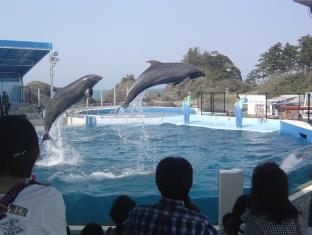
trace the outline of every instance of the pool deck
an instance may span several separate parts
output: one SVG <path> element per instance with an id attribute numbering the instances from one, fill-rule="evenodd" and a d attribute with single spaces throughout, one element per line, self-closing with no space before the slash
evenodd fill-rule
<path id="1" fill-rule="evenodd" d="M 237 128 L 235 124 L 235 117 L 222 116 L 200 115 L 191 113 L 189 127 L 196 127 L 227 130 L 242 131 L 258 132 L 267 133 L 271 132 L 280 131 L 280 120 L 271 120 L 273 119 L 264 120 L 256 118 L 243 118 L 243 128 Z M 99 126 L 104 125 L 126 125 L 130 124 L 145 125 L 152 125 L 171 124 L 179 126 L 183 126 L 184 124 L 182 115 L 160 116 L 131 115 L 91 115 L 96 119 L 95 123 Z M 82 118 L 77 118 L 69 117 L 67 121 L 67 125 L 83 125 L 87 122 Z"/>
<path id="2" fill-rule="evenodd" d="M 260 119 L 256 118 L 243 118 L 243 128 L 237 128 L 235 124 L 235 117 L 219 116 L 197 115 L 190 115 L 190 122 L 189 126 L 215 129 L 230 130 L 242 131 L 261 132 L 265 133 L 279 131 L 280 129 L 280 120 L 266 120 L 264 121 Z M 182 116 L 175 116 L 171 117 L 164 117 L 164 123 L 168 123 L 176 125 L 184 125 L 183 118 Z"/>

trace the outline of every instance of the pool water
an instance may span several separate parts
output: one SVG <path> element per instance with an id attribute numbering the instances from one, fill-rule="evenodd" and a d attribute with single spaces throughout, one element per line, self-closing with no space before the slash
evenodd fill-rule
<path id="1" fill-rule="evenodd" d="M 306 146 L 307 142 L 276 132 L 268 133 L 222 130 L 196 127 L 178 126 L 170 124 L 154 125 L 146 125 L 144 123 L 136 125 L 107 125 L 90 128 L 80 127 L 70 127 L 54 128 L 51 133 L 55 141 L 45 141 L 41 147 L 41 158 L 35 168 L 35 173 L 39 179 L 48 181 L 63 193 L 67 207 L 67 216 L 70 224 L 78 224 L 93 221 L 103 223 L 110 223 L 108 212 L 112 201 L 117 195 L 124 194 L 132 196 L 139 203 L 143 203 L 158 200 L 159 196 L 155 182 L 155 168 L 160 159 L 169 155 L 177 155 L 185 157 L 192 164 L 194 171 L 194 181 L 190 196 L 201 208 L 204 213 L 216 220 L 218 179 L 218 169 L 240 168 L 244 169 L 245 187 L 249 187 L 249 180 L 252 169 L 259 163 L 268 159 L 281 162 L 289 151 Z"/>

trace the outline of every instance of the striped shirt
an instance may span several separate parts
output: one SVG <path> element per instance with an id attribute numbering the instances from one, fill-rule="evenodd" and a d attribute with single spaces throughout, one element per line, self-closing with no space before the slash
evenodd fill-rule
<path id="1" fill-rule="evenodd" d="M 131 212 L 128 219 L 125 223 L 125 234 L 130 235 L 216 235 L 217 231 L 209 221 L 208 218 L 201 214 L 190 210 L 184 207 L 183 201 L 174 200 L 165 198 L 161 198 L 161 200 L 157 203 L 149 205 L 141 205 L 134 208 Z"/>

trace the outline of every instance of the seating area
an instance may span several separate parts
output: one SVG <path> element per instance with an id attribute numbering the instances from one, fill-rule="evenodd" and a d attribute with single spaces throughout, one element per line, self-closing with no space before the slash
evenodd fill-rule
<path id="1" fill-rule="evenodd" d="M 311 217 L 311 186 L 301 191 L 302 196 L 289 198 L 288 176 L 276 163 L 268 162 L 260 164 L 254 168 L 251 181 L 251 191 L 249 195 L 241 195 L 226 213 L 223 209 L 222 221 L 218 227 L 212 224 L 209 218 L 202 214 L 189 196 L 193 183 L 193 166 L 184 158 L 178 155 L 166 156 L 157 163 L 155 178 L 156 186 L 159 192 L 159 201 L 143 205 L 137 205 L 133 199 L 126 195 L 119 195 L 114 201 L 109 213 L 115 226 L 104 228 L 100 225 L 92 222 L 84 227 L 76 228 L 67 226 L 65 213 L 66 209 L 61 193 L 52 186 L 40 183 L 31 173 L 39 153 L 38 136 L 33 126 L 24 115 L 11 115 L 0 118 L 0 148 L 2 152 L 0 170 L 0 202 L 2 206 L 0 210 L 0 231 L 6 234 L 12 234 L 18 227 L 22 231 L 32 231 L 32 234 L 40 234 L 44 231 L 49 234 L 109 234 L 206 234 L 210 235 L 221 234 L 246 234 L 305 234 L 312 224 Z M 16 227 L 3 225 L 14 222 Z"/>

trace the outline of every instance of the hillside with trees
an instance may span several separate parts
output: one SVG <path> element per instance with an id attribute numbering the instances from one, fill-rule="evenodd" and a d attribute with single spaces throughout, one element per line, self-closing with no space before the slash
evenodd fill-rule
<path id="1" fill-rule="evenodd" d="M 312 90 L 312 37 L 309 35 L 301 37 L 298 41 L 298 45 L 292 45 L 288 43 L 284 45 L 279 42 L 274 45 L 261 55 L 259 60 L 259 64 L 257 64 L 255 69 L 250 72 L 247 77 L 246 82 L 251 86 L 253 91 L 263 93 L 263 92 L 270 93 L 303 93 Z"/>
<path id="2" fill-rule="evenodd" d="M 194 48 L 190 48 L 187 53 L 184 57 L 182 61 L 184 63 L 191 64 L 195 66 L 200 68 L 207 76 L 198 79 L 190 80 L 175 86 L 169 85 L 166 86 L 163 93 L 164 99 L 173 100 L 181 99 L 190 91 L 193 97 L 202 92 L 245 92 L 249 90 L 250 86 L 243 81 L 241 75 L 239 68 L 234 65 L 230 58 L 216 51 L 204 51 L 202 52 L 200 48 L 196 47 Z"/>
<path id="3" fill-rule="evenodd" d="M 190 91 L 193 97 L 198 95 L 201 92 L 209 92 L 213 91 L 226 92 L 246 92 L 251 88 L 249 84 L 245 83 L 242 79 L 240 70 L 233 63 L 228 57 L 216 51 L 209 52 L 205 51 L 202 52 L 200 48 L 196 47 L 194 48 L 190 48 L 182 61 L 184 63 L 188 63 L 200 68 L 205 72 L 206 76 L 198 79 L 191 80 L 187 80 L 180 84 L 174 86 L 172 85 L 166 85 L 161 93 L 150 89 L 146 96 L 144 97 L 143 101 L 147 102 L 155 100 L 168 102 L 180 100 Z M 124 101 L 128 88 L 129 90 L 135 81 L 134 75 L 125 75 L 115 87 L 117 103 Z M 113 89 L 104 96 L 104 102 L 109 103 L 113 103 Z"/>
<path id="4" fill-rule="evenodd" d="M 210 51 L 202 50 L 198 47 L 190 48 L 184 56 L 182 62 L 194 65 L 200 68 L 207 76 L 192 80 L 187 80 L 180 84 L 176 85 L 166 85 L 162 91 L 149 89 L 143 99 L 144 102 L 165 102 L 172 105 L 175 101 L 181 101 L 186 95 L 189 90 L 194 98 L 201 92 L 229 92 L 270 93 L 280 94 L 293 93 L 304 93 L 308 91 L 312 91 L 312 38 L 309 34 L 298 39 L 298 45 L 293 45 L 289 43 L 283 44 L 279 42 L 270 47 L 267 51 L 260 55 L 259 62 L 251 72 L 247 76 L 245 82 L 242 78 L 240 70 L 231 60 L 228 56 L 222 54 L 216 51 Z M 128 91 L 132 86 L 136 79 L 134 75 L 130 74 L 122 78 L 120 82 L 115 87 L 117 104 L 124 101 Z M 37 96 L 37 88 L 41 88 L 42 103 L 46 104 L 49 100 L 49 85 L 39 82 L 33 82 L 27 85 L 30 87 L 28 98 Z M 103 101 L 112 105 L 114 97 L 114 91 L 110 90 L 104 94 Z"/>

